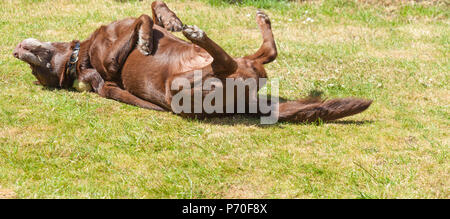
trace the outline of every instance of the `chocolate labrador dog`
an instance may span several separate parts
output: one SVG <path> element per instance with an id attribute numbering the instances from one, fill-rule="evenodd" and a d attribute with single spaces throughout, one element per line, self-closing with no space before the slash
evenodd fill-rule
<path id="1" fill-rule="evenodd" d="M 263 65 L 274 61 L 277 56 L 277 50 L 268 16 L 262 11 L 257 11 L 256 20 L 262 32 L 263 44 L 254 54 L 239 58 L 233 58 L 196 26 L 183 25 L 179 18 L 162 1 L 154 1 L 152 5 L 152 18 L 146 15 L 117 21 L 99 28 L 85 41 L 59 42 L 41 42 L 35 39 L 27 39 L 18 44 L 13 53 L 14 57 L 26 62 L 30 65 L 33 74 L 41 85 L 50 87 L 63 88 L 74 87 L 78 90 L 93 91 L 101 96 L 144 108 L 162 111 L 171 111 L 184 116 L 219 116 L 237 112 L 224 110 L 242 96 L 245 100 L 245 110 L 239 113 L 262 115 L 267 113 L 260 110 L 250 112 L 249 99 L 261 100 L 246 87 L 242 94 L 226 92 L 228 79 L 244 80 L 251 79 L 257 80 L 268 78 Z M 298 122 L 322 120 L 324 121 L 333 120 L 359 113 L 368 108 L 372 101 L 353 98 L 343 98 L 324 101 L 319 99 L 299 100 L 289 101 L 277 104 L 277 120 Z M 216 84 L 208 89 L 200 89 L 200 97 L 203 101 L 207 96 L 222 87 L 222 92 L 215 93 L 217 100 L 213 101 L 218 106 L 220 98 L 222 105 L 215 111 L 202 109 L 180 111 L 174 108 L 175 97 L 181 93 L 194 97 L 186 101 L 182 99 L 181 103 L 187 104 L 193 101 L 198 93 L 195 83 L 207 81 L 213 79 L 223 84 Z M 170 31 L 181 31 L 190 42 L 175 37 Z M 257 83 L 256 91 L 265 84 Z M 195 86 L 186 88 L 186 84 L 179 81 Z M 228 90 L 236 90 L 235 87 Z"/>

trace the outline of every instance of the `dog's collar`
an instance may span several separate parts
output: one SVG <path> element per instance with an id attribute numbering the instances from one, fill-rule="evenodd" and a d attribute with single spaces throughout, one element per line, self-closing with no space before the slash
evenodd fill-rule
<path id="1" fill-rule="evenodd" d="M 76 77 L 76 64 L 78 60 L 78 56 L 80 49 L 80 42 L 77 42 L 74 48 L 68 63 L 67 65 L 68 65 L 66 69 L 66 73 L 71 76 L 74 77 Z"/>

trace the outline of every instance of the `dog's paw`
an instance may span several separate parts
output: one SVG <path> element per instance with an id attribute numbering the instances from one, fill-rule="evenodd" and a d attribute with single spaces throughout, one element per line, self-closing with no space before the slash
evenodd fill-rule
<path id="1" fill-rule="evenodd" d="M 150 55 L 152 51 L 152 43 L 150 38 L 148 37 L 144 37 L 142 32 L 140 30 L 138 39 L 138 43 L 137 47 L 140 52 L 144 55 Z"/>
<path id="2" fill-rule="evenodd" d="M 270 19 L 268 15 L 263 11 L 259 9 L 258 8 L 256 15 L 256 17 L 258 24 L 262 25 L 265 24 L 270 24 Z"/>
<path id="3" fill-rule="evenodd" d="M 164 28 L 169 31 L 174 32 L 178 32 L 183 30 L 183 25 L 181 21 L 175 16 L 171 16 L 169 19 L 165 19 L 163 22 Z"/>
<path id="4" fill-rule="evenodd" d="M 204 39 L 206 35 L 204 31 L 198 28 L 197 26 L 186 25 L 183 27 L 183 31 L 182 31 L 185 37 L 192 41 L 200 41 Z"/>

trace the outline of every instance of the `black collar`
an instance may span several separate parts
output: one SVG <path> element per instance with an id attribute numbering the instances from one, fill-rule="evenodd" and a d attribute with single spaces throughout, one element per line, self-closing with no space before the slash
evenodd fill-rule
<path id="1" fill-rule="evenodd" d="M 67 76 L 68 75 L 69 75 L 75 78 L 76 76 L 76 64 L 78 60 L 78 56 L 80 49 L 80 42 L 77 42 L 74 48 L 68 63 L 66 64 L 68 65 L 66 69 Z"/>

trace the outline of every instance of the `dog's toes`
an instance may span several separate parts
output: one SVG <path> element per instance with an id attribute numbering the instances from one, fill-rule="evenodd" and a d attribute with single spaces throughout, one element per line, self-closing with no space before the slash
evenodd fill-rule
<path id="1" fill-rule="evenodd" d="M 264 23 L 270 23 L 270 19 L 268 15 L 263 11 L 259 9 L 258 9 L 256 14 L 256 18 L 258 22 L 259 23 L 263 24 Z"/>
<path id="2" fill-rule="evenodd" d="M 177 18 L 173 18 L 171 19 L 167 22 L 164 25 L 164 27 L 168 30 L 172 32 L 177 32 L 182 31 L 183 26 L 182 22 L 178 19 Z"/>
<path id="3" fill-rule="evenodd" d="M 194 41 L 198 41 L 204 39 L 205 35 L 204 31 L 198 28 L 197 26 L 185 25 L 183 28 L 183 34 L 189 39 Z"/>
<path id="4" fill-rule="evenodd" d="M 194 31 L 193 26 L 189 25 L 184 25 L 183 28 L 183 33 L 186 33 L 190 34 Z"/>

